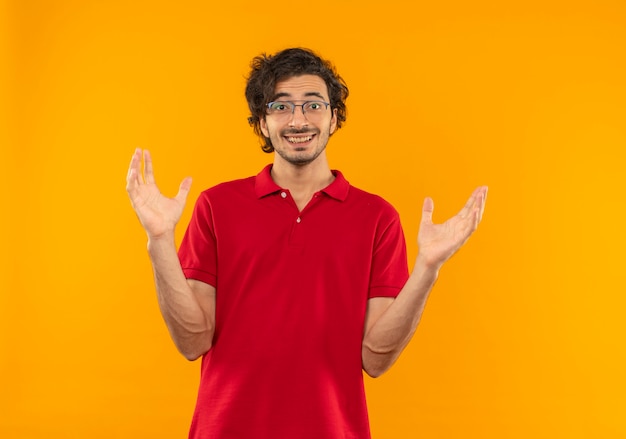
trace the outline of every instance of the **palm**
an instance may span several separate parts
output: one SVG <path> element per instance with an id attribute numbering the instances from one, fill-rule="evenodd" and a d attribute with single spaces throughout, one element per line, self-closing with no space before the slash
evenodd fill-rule
<path id="1" fill-rule="evenodd" d="M 487 191 L 487 187 L 479 187 L 474 192 L 464 207 L 459 213 L 441 224 L 432 223 L 433 199 L 427 198 L 424 203 L 422 219 L 418 236 L 418 244 L 420 253 L 431 265 L 440 266 L 454 254 L 467 240 L 476 229 L 482 217 Z"/>
<path id="2" fill-rule="evenodd" d="M 163 196 L 154 181 L 151 158 L 149 152 L 145 151 L 145 179 L 141 175 L 141 151 L 137 150 L 132 158 L 127 179 L 127 189 L 131 203 L 143 227 L 150 236 L 158 236 L 173 231 L 182 214 L 191 182 L 189 178 L 182 181 L 178 194 L 173 199 Z"/>

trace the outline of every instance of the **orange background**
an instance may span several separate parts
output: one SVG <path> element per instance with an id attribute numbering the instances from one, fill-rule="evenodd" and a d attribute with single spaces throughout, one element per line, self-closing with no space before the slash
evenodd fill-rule
<path id="1" fill-rule="evenodd" d="M 311 47 L 334 62 L 350 86 L 348 122 L 329 142 L 331 166 L 342 170 L 353 184 L 386 197 L 400 211 L 413 261 L 422 199 L 434 197 L 436 222 L 456 213 L 476 185 L 489 184 L 490 192 L 484 220 L 477 234 L 443 270 L 415 338 L 394 368 L 379 380 L 366 380 L 374 438 L 626 438 L 626 371 L 624 178 L 626 139 L 626 7 L 625 1 L 448 1 L 437 2 L 322 0 L 314 3 L 231 1 L 11 1 L 0 2 L 0 131 L 1 244 L 0 267 L 0 438 L 173 438 L 186 436 L 195 397 L 200 363 L 187 363 L 174 349 L 158 311 L 143 234 L 123 190 L 128 162 L 135 146 L 151 148 L 161 189 L 172 196 L 183 176 L 193 175 L 192 200 L 202 189 L 222 181 L 255 173 L 272 158 L 262 153 L 248 125 L 243 89 L 251 57 L 297 45 Z M 192 209 L 188 206 L 178 232 L 181 236 Z"/>

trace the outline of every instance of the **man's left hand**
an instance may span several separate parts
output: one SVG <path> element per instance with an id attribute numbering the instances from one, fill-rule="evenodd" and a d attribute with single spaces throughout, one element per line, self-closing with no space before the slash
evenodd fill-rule
<path id="1" fill-rule="evenodd" d="M 427 266 L 438 270 L 448 259 L 454 255 L 469 238 L 476 229 L 482 218 L 487 196 L 487 185 L 476 188 L 463 208 L 454 216 L 441 224 L 433 224 L 432 217 L 435 202 L 429 197 L 425 198 L 423 206 L 422 217 L 418 236 L 419 256 Z"/>

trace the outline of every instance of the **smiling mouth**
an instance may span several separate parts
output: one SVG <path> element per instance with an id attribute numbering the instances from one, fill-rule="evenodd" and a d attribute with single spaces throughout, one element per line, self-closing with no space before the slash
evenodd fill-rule
<path id="1" fill-rule="evenodd" d="M 296 144 L 305 143 L 311 141 L 313 137 L 313 135 L 309 135 L 307 136 L 285 136 L 285 137 L 289 143 Z"/>

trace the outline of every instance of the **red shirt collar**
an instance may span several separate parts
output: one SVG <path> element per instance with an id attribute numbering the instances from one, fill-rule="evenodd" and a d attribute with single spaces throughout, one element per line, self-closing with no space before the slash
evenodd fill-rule
<path id="1" fill-rule="evenodd" d="M 260 198 L 284 190 L 274 182 L 270 172 L 273 165 L 269 164 L 256 176 L 255 183 L 255 189 L 257 197 Z M 327 195 L 340 201 L 344 201 L 348 194 L 350 185 L 341 172 L 337 170 L 331 170 L 336 179 L 321 191 Z"/>

